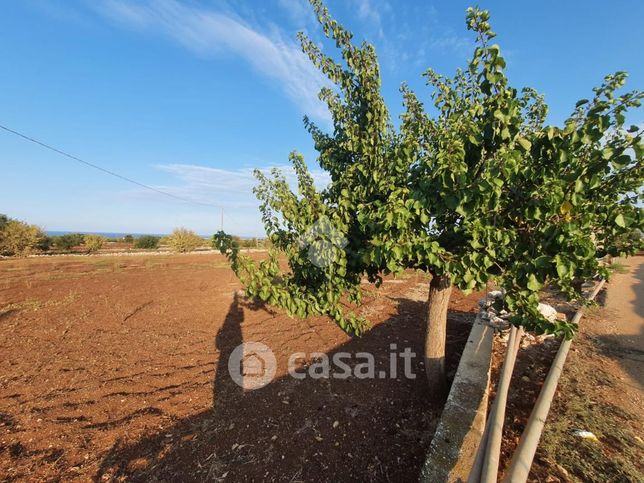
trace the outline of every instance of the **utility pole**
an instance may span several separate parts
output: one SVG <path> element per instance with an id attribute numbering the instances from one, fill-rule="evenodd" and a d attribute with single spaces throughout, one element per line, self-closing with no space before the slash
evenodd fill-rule
<path id="1" fill-rule="evenodd" d="M 224 211 L 222 206 L 221 208 L 221 224 L 220 228 L 222 232 L 224 229 Z"/>

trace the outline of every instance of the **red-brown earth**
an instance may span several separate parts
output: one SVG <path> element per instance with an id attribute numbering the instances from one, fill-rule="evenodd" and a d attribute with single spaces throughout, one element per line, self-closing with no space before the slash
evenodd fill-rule
<path id="1" fill-rule="evenodd" d="M 84 481 L 88 480 L 199 481 L 206 479 L 236 481 L 415 481 L 442 408 L 432 403 L 421 365 L 427 278 L 414 272 L 386 281 L 378 291 L 371 289 L 361 310 L 374 324 L 361 338 L 351 338 L 326 317 L 295 319 L 235 296 L 241 286 L 223 257 L 215 254 L 192 255 L 51 257 L 0 260 L 0 475 L 4 481 Z M 413 366 L 416 379 L 294 379 L 287 374 L 287 359 L 291 353 L 371 352 L 382 369 L 389 367 L 390 343 L 417 353 Z M 276 377 L 267 387 L 245 392 L 230 379 L 226 363 L 233 348 L 245 341 L 261 341 L 274 351 L 278 365 Z M 478 294 L 466 297 L 456 291 L 451 298 L 448 334 L 448 371 L 453 375 L 477 307 Z"/>

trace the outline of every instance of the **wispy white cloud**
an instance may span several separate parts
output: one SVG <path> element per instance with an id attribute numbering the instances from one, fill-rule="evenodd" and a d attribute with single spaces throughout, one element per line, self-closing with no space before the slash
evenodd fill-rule
<path id="1" fill-rule="evenodd" d="M 255 168 L 224 169 L 192 164 L 161 164 L 155 168 L 174 175 L 181 181 L 190 186 L 207 189 L 216 192 L 247 192 L 244 194 L 251 194 L 252 187 L 256 185 L 257 181 L 254 175 Z M 268 175 L 274 167 L 279 169 L 294 189 L 297 181 L 295 171 L 291 165 L 276 165 L 258 169 Z M 329 173 L 317 169 L 310 172 L 318 189 L 324 189 L 330 181 Z"/>
<path id="2" fill-rule="evenodd" d="M 394 8 L 388 0 L 351 0 L 357 19 L 361 21 L 363 29 L 367 36 L 367 40 L 375 42 L 384 68 L 391 72 L 399 71 L 402 64 L 411 63 L 415 68 L 427 66 L 429 56 L 439 54 L 454 54 L 464 57 L 471 49 L 473 42 L 469 36 L 456 33 L 440 19 L 440 13 L 435 6 L 425 3 L 398 2 Z"/>
<path id="3" fill-rule="evenodd" d="M 181 217 L 192 216 L 192 218 L 171 218 L 172 213 L 168 212 L 169 219 L 165 221 L 164 230 L 169 231 L 173 226 L 186 225 L 205 233 L 219 228 L 220 207 L 224 213 L 226 230 L 232 233 L 247 236 L 264 236 L 264 231 L 259 210 L 259 203 L 252 190 L 258 183 L 253 173 L 253 168 L 224 169 L 200 165 L 175 163 L 156 165 L 155 169 L 170 175 L 170 180 L 163 184 L 155 184 L 154 188 L 197 203 L 209 205 L 202 207 L 186 204 L 189 210 L 181 210 Z M 163 194 L 143 189 L 134 189 L 120 195 L 128 199 L 158 203 L 169 201 Z M 293 191 L 297 192 L 297 179 L 292 165 L 264 166 L 261 171 L 268 175 L 273 167 L 280 169 Z M 319 169 L 314 169 L 310 171 L 317 189 L 322 191 L 330 182 L 329 174 Z M 171 207 L 176 210 L 177 204 L 172 201 Z"/>
<path id="4" fill-rule="evenodd" d="M 326 79 L 310 62 L 293 40 L 286 39 L 279 29 L 272 28 L 270 35 L 248 25 L 232 14 L 204 8 L 188 6 L 173 0 L 149 0 L 138 3 L 132 3 L 121 0 L 106 0 L 97 7 L 102 14 L 117 22 L 142 30 L 159 31 L 198 55 L 205 56 L 236 55 L 252 66 L 260 74 L 276 81 L 287 96 L 305 113 L 319 120 L 326 122 L 330 122 L 330 115 L 325 105 L 318 99 L 317 95 L 322 86 L 326 84 Z"/>
<path id="5" fill-rule="evenodd" d="M 279 5 L 288 15 L 292 21 L 296 24 L 298 29 L 301 29 L 305 27 L 316 23 L 316 19 L 312 8 L 307 0 L 277 0 Z"/>
<path id="6" fill-rule="evenodd" d="M 466 37 L 453 34 L 443 34 L 445 35 L 429 38 L 429 44 L 430 48 L 440 50 L 461 51 L 466 49 L 469 50 L 472 45 L 472 40 Z"/>
<path id="7" fill-rule="evenodd" d="M 175 163 L 158 165 L 154 167 L 174 177 L 171 183 L 154 186 L 158 189 L 186 199 L 201 203 L 238 208 L 255 208 L 259 205 L 252 191 L 257 184 L 257 180 L 254 175 L 254 168 L 243 168 L 231 169 L 217 168 L 200 165 Z M 260 171 L 268 175 L 274 166 L 280 170 L 293 190 L 297 190 L 297 180 L 295 172 L 291 165 L 277 165 L 260 168 Z M 330 181 L 329 173 L 315 168 L 311 173 L 316 187 L 320 190 L 326 187 Z M 135 195 L 156 197 L 160 195 L 150 191 L 137 190 Z"/>
<path id="8" fill-rule="evenodd" d="M 373 0 L 353 0 L 357 8 L 357 15 L 360 20 L 368 24 L 372 30 L 376 33 L 380 40 L 384 40 L 385 38 L 381 13 L 388 12 L 391 8 L 389 4 L 384 0 L 380 0 L 378 4 L 376 5 Z"/>

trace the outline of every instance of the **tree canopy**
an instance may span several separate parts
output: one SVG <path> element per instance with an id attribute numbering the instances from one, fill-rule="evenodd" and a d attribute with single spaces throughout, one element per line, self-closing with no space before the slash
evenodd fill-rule
<path id="1" fill-rule="evenodd" d="M 597 259 L 605 254 L 632 253 L 642 247 L 641 240 L 627 235 L 642 226 L 641 208 L 643 143 L 641 127 L 624 125 L 627 109 L 641 106 L 642 92 L 617 93 L 627 80 L 624 71 L 607 76 L 590 98 L 578 101 L 563 126 L 546 125 L 547 108 L 543 96 L 530 88 L 512 88 L 504 71 L 506 64 L 489 23 L 489 12 L 470 8 L 466 15 L 467 28 L 476 34 L 476 47 L 467 66 L 449 78 L 429 69 L 424 73 L 434 106 L 429 112 L 416 94 L 405 85 L 400 88 L 405 108 L 398 127 L 393 124 L 381 92 L 380 70 L 374 46 L 366 42 L 355 46 L 350 33 L 334 20 L 320 0 L 310 0 L 326 37 L 333 39 L 343 59 L 336 61 L 303 33 L 298 34 L 304 52 L 335 86 L 319 92 L 333 116 L 333 133 L 327 133 L 306 117 L 304 122 L 315 143 L 319 165 L 331 175 L 330 185 L 318 192 L 301 154 L 290 155 L 298 180 L 297 192 L 292 191 L 283 175 L 273 170 L 271 177 L 256 171 L 259 182 L 256 191 L 266 232 L 274 247 L 267 260 L 256 262 L 240 254 L 231 237 L 221 232 L 214 236 L 214 244 L 227 254 L 247 293 L 300 317 L 323 314 L 333 317 L 347 332 L 362 333 L 367 322 L 346 309 L 343 300 L 356 304 L 361 300 L 360 282 L 364 276 L 378 285 L 385 274 L 416 268 L 450 280 L 463 291 L 481 289 L 490 281 L 505 289 L 504 305 L 513 315 L 512 322 L 542 332 L 573 334 L 574 327 L 565 321 L 548 322 L 537 312 L 538 293 L 544 284 L 554 284 L 571 297 L 578 297 L 573 281 L 608 274 Z M 288 271 L 279 267 L 278 252 L 287 255 Z M 310 254 L 314 247 L 318 260 Z"/>
<path id="2" fill-rule="evenodd" d="M 46 238 L 40 227 L 23 222 L 23 221 L 12 219 L 5 215 L 0 214 L 0 255 L 19 256 L 26 256 L 41 249 L 41 245 Z"/>

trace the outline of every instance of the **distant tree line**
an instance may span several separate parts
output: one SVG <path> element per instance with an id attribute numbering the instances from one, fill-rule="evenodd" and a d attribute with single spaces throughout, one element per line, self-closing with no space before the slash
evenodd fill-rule
<path id="1" fill-rule="evenodd" d="M 233 236 L 233 239 L 237 244 L 240 248 L 256 248 L 261 249 L 270 248 L 270 240 L 266 238 L 255 238 L 257 237 L 243 239 L 238 236 Z"/>
<path id="2" fill-rule="evenodd" d="M 7 256 L 26 256 L 38 253 L 65 253 L 79 251 L 90 253 L 96 253 L 108 243 L 124 243 L 135 249 L 148 250 L 156 250 L 161 246 L 168 246 L 173 252 L 183 253 L 192 251 L 198 248 L 210 246 L 210 242 L 198 235 L 193 231 L 183 228 L 177 228 L 170 235 L 163 237 L 151 235 L 144 235 L 136 237 L 130 234 L 120 237 L 114 237 L 110 238 L 95 234 L 70 233 L 53 236 L 47 235 L 41 227 L 0 214 L 0 255 Z M 234 237 L 239 246 L 243 248 L 268 248 L 267 240 L 259 238 L 242 239 L 241 237 Z"/>

